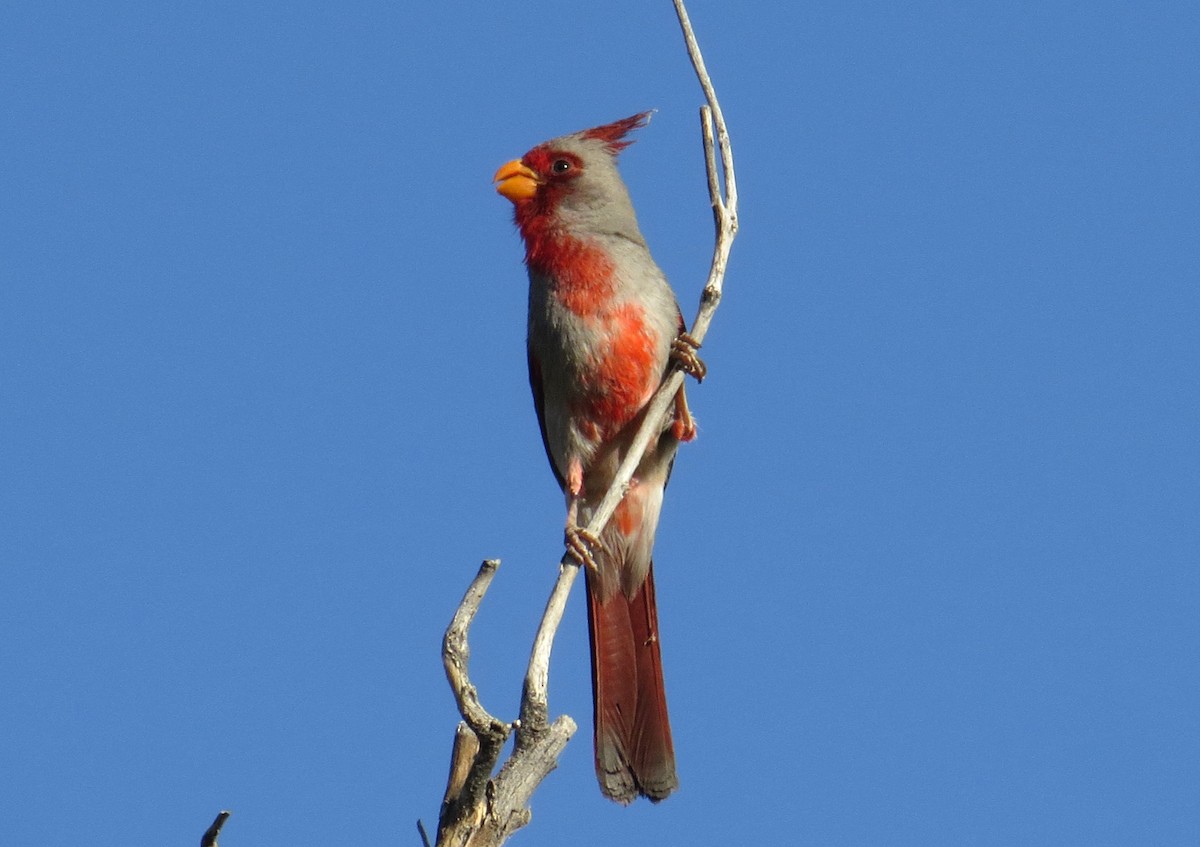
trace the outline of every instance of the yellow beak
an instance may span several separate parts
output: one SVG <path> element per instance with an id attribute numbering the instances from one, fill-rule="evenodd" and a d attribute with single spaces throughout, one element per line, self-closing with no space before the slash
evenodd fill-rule
<path id="1" fill-rule="evenodd" d="M 496 188 L 498 193 L 515 203 L 520 200 L 532 198 L 536 193 L 541 182 L 536 172 L 526 166 L 519 160 L 513 160 L 503 165 L 496 173 L 493 181 L 497 183 Z"/>

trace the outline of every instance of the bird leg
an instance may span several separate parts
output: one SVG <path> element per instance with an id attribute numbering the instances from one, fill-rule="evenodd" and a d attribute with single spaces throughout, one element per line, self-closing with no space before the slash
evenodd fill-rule
<path id="1" fill-rule="evenodd" d="M 680 366 L 681 370 L 697 379 L 698 382 L 702 382 L 707 372 L 707 367 L 697 354 L 701 345 L 688 332 L 680 332 L 671 343 L 669 358 Z"/>
<path id="2" fill-rule="evenodd" d="M 567 478 L 568 508 L 564 536 L 566 551 L 578 564 L 598 572 L 598 565 L 594 557 L 596 552 L 601 552 L 605 549 L 599 538 L 593 533 L 578 525 L 578 512 L 583 490 L 582 465 L 578 458 L 573 458 L 569 464 Z"/>
<path id="3" fill-rule="evenodd" d="M 699 383 L 707 374 L 707 367 L 697 354 L 700 344 L 695 338 L 685 331 L 681 331 L 672 341 L 669 356 L 670 360 L 678 364 L 681 370 L 697 379 Z M 683 385 L 675 395 L 674 403 L 675 409 L 672 427 L 675 438 L 681 442 L 689 442 L 696 437 L 697 429 L 695 420 L 691 414 L 687 402 Z"/>
<path id="4" fill-rule="evenodd" d="M 697 424 L 689 409 L 686 397 L 685 388 L 681 385 L 674 399 L 674 415 L 672 425 L 672 431 L 676 440 L 687 443 L 694 440 L 697 434 Z"/>

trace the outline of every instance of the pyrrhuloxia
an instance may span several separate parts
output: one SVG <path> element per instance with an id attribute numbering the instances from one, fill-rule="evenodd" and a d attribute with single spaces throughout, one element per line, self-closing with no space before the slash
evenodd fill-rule
<path id="1" fill-rule="evenodd" d="M 704 372 L 670 286 L 649 253 L 616 165 L 617 154 L 632 143 L 624 136 L 647 122 L 649 112 L 548 141 L 496 172 L 497 191 L 515 204 L 514 218 L 523 240 L 529 277 L 528 362 L 530 383 L 546 452 L 567 501 L 566 540 L 569 552 L 585 567 L 592 663 L 596 771 L 603 794 L 625 804 L 642 795 L 658 802 L 678 786 L 662 673 L 651 551 L 664 493 L 679 442 L 693 439 L 696 429 L 681 388 L 676 398 L 673 417 L 647 451 L 623 500 L 598 540 L 583 529 L 606 491 L 644 416 L 643 410 L 673 359 L 699 379 Z"/>

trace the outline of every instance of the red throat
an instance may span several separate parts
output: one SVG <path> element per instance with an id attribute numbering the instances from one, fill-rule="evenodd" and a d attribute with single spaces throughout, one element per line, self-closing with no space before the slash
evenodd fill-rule
<path id="1" fill-rule="evenodd" d="M 518 208 L 517 221 L 526 246 L 525 261 L 530 270 L 554 280 L 553 294 L 570 311 L 582 317 L 594 316 L 609 302 L 614 293 L 613 264 L 603 250 L 553 227 L 546 216 L 538 215 L 523 215 Z"/>
<path id="2" fill-rule="evenodd" d="M 545 218 L 534 216 L 523 220 L 517 219 L 526 243 L 526 263 L 531 270 L 551 280 L 551 293 L 566 309 L 596 327 L 606 340 L 598 350 L 584 377 L 587 384 L 582 406 L 575 411 L 598 427 L 596 437 L 611 437 L 640 411 L 661 376 L 656 363 L 657 337 L 647 324 L 644 310 L 633 302 L 615 303 L 614 265 L 602 248 L 548 227 Z"/>

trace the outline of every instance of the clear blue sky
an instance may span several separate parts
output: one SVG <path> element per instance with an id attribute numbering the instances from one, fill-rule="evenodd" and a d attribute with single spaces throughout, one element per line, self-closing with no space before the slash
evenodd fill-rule
<path id="1" fill-rule="evenodd" d="M 668 1 L 324 4 L 17 2 L 0 13 L 0 817 L 12 845 L 194 844 L 219 808 L 233 809 L 223 845 L 416 844 L 415 818 L 435 822 L 456 715 L 439 663 L 440 634 L 482 557 L 505 562 L 474 630 L 474 676 L 491 710 L 513 716 L 527 650 L 560 554 L 562 503 L 541 449 L 527 386 L 523 345 L 526 285 L 509 206 L 489 185 L 495 168 L 545 138 L 653 108 L 659 113 L 622 160 L 648 241 L 693 315 L 712 244 L 695 110 L 701 101 Z M 589 687 L 581 596 L 574 597 L 554 655 L 550 706 L 579 720 L 580 732 L 539 794 L 521 845 L 1194 845 L 1200 842 L 1200 246 L 1200 7 L 1194 3 L 692 2 L 692 12 L 730 124 L 742 193 L 743 229 L 705 352 L 712 376 L 691 394 L 703 433 L 678 459 L 656 552 L 665 662 L 683 789 L 666 803 L 621 809 L 600 798 L 591 773 Z"/>

